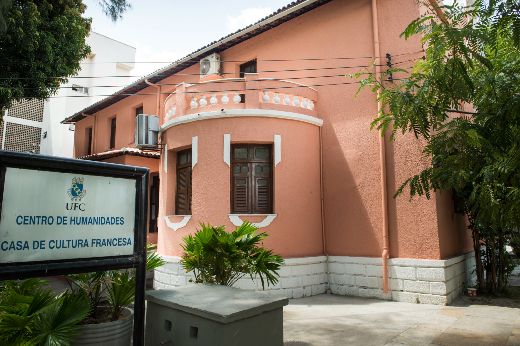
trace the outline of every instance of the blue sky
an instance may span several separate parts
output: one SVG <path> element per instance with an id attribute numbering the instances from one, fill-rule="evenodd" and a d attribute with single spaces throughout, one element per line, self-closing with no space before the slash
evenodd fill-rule
<path id="1" fill-rule="evenodd" d="M 84 0 L 88 8 L 84 16 L 93 18 L 93 31 L 137 48 L 136 55 L 136 62 L 172 62 L 196 50 L 233 32 L 257 21 L 289 3 L 289 0 L 265 0 L 261 2 L 238 0 L 215 1 L 201 0 L 197 1 L 165 0 L 130 0 L 132 8 L 123 15 L 123 19 L 114 23 L 102 13 L 95 0 Z M 142 76 L 163 67 L 167 63 L 138 63 L 131 74 Z"/>

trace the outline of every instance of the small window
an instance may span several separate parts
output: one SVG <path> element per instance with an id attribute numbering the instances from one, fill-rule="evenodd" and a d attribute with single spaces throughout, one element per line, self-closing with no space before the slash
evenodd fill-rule
<path id="1" fill-rule="evenodd" d="M 111 119 L 111 124 L 110 141 L 110 149 L 114 149 L 115 147 L 116 126 L 116 119 L 115 117 Z"/>
<path id="2" fill-rule="evenodd" d="M 83 87 L 79 85 L 73 84 L 72 89 L 72 90 L 86 94 L 88 94 L 88 87 Z"/>
<path id="3" fill-rule="evenodd" d="M 257 60 L 255 59 L 240 65 L 240 78 L 244 78 L 244 74 L 247 73 L 257 73 Z"/>
<path id="4" fill-rule="evenodd" d="M 191 168 L 192 162 L 191 156 L 192 154 L 191 149 L 184 150 L 177 153 L 177 163 L 176 176 L 177 180 L 176 197 L 176 215 L 191 215 L 192 184 L 192 173 Z"/>
<path id="5" fill-rule="evenodd" d="M 87 155 L 91 155 L 92 153 L 92 144 L 93 134 L 92 127 L 91 127 L 87 129 L 87 138 L 88 136 L 87 143 Z"/>
<path id="6" fill-rule="evenodd" d="M 231 213 L 238 214 L 269 214 L 273 212 L 272 166 L 271 145 L 248 144 L 236 144 L 231 147 L 232 152 L 231 187 Z"/>

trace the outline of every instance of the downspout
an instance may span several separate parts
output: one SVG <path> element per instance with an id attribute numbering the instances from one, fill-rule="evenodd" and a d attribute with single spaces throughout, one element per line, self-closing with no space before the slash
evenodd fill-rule
<path id="1" fill-rule="evenodd" d="M 319 130 L 320 154 L 320 191 L 321 213 L 321 221 L 322 235 L 323 249 L 323 253 L 326 257 L 327 269 L 327 280 L 328 288 L 327 293 L 331 292 L 330 291 L 329 262 L 329 256 L 327 252 L 326 244 L 326 240 L 324 222 L 324 201 L 323 178 L 323 143 L 322 132 L 322 128 L 320 125 Z"/>
<path id="2" fill-rule="evenodd" d="M 92 141 L 91 146 L 92 144 L 91 153 L 94 154 L 97 152 L 95 150 L 97 142 L 96 140 L 97 134 L 96 128 L 97 116 L 98 112 L 94 113 L 93 125 L 92 132 Z"/>
<path id="3" fill-rule="evenodd" d="M 156 107 L 156 114 L 160 119 L 160 100 L 161 90 L 161 86 L 156 85 L 148 81 L 150 80 L 146 79 L 145 78 L 145 83 L 156 88 L 157 88 Z"/>
<path id="4" fill-rule="evenodd" d="M 386 160 L 385 145 L 385 139 L 381 129 L 380 131 L 379 141 L 380 149 L 381 183 L 382 199 L 383 232 L 383 249 L 382 256 L 383 278 L 383 293 L 388 293 L 388 265 L 389 251 L 388 228 L 388 217 L 387 194 Z M 372 17 L 373 29 L 374 51 L 376 66 L 375 65 L 376 73 L 376 78 L 380 75 L 381 71 L 380 62 L 380 52 L 378 28 L 378 23 L 377 4 L 376 0 L 372 0 Z M 378 114 L 382 107 L 382 103 L 380 100 L 377 104 Z M 380 94 L 380 91 L 378 91 L 378 98 Z"/>

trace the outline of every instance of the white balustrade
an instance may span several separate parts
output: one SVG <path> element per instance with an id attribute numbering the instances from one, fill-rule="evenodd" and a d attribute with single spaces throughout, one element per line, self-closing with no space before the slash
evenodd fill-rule
<path id="1" fill-rule="evenodd" d="M 284 97 L 283 103 L 288 106 L 289 104 L 290 106 L 291 100 L 290 102 L 289 94 L 285 94 L 285 99 Z"/>
<path id="2" fill-rule="evenodd" d="M 239 104 L 241 100 L 241 96 L 240 98 L 239 92 L 235 92 L 235 96 L 233 98 L 233 102 L 234 100 L 235 104 Z"/>
<path id="3" fill-rule="evenodd" d="M 167 120 L 172 117 L 175 116 L 176 112 L 176 107 L 174 106 L 175 107 L 171 107 L 169 111 L 167 113 L 165 117 L 165 120 Z"/>
<path id="4" fill-rule="evenodd" d="M 216 94 L 211 94 L 210 104 L 212 105 L 216 105 L 218 101 L 217 97 L 216 99 Z"/>
<path id="5" fill-rule="evenodd" d="M 280 102 L 279 93 L 274 93 L 274 96 L 273 101 L 275 104 L 279 104 Z"/>
<path id="6" fill-rule="evenodd" d="M 193 97 L 191 102 L 190 103 L 191 109 L 193 109 L 197 107 L 198 105 L 197 100 L 196 102 L 196 97 Z"/>
<path id="7" fill-rule="evenodd" d="M 300 100 L 301 96 L 292 94 L 285 94 L 282 100 L 278 92 L 274 92 L 274 97 L 271 99 L 268 91 L 263 91 L 262 100 L 265 103 L 282 104 L 288 106 L 292 106 L 312 110 L 314 109 L 314 105 L 313 101 L 303 96 L 301 102 Z M 292 101 L 290 100 L 292 96 Z"/>
<path id="8" fill-rule="evenodd" d="M 262 99 L 264 103 L 268 103 L 270 99 L 270 98 L 267 91 L 264 91 L 264 96 L 263 94 Z"/>
<path id="9" fill-rule="evenodd" d="M 305 97 L 293 94 L 283 94 L 283 98 L 280 97 L 280 93 L 276 92 L 272 93 L 264 90 L 260 92 L 261 98 L 261 102 L 268 104 L 275 104 L 314 110 L 314 101 Z M 192 110 L 199 107 L 204 107 L 208 105 L 214 106 L 220 103 L 223 105 L 229 104 L 231 100 L 227 92 L 213 93 L 208 96 L 209 100 L 206 99 L 206 95 L 200 94 L 191 98 L 190 106 Z M 238 104 L 242 102 L 241 96 L 239 92 L 235 92 L 231 103 Z M 175 115 L 176 111 L 176 107 L 171 107 L 165 116 L 165 119 L 169 119 Z"/>
<path id="10" fill-rule="evenodd" d="M 205 99 L 205 95 L 202 95 L 201 97 L 201 101 L 200 99 L 199 103 L 201 107 L 205 107 L 207 104 L 207 100 Z"/>
<path id="11" fill-rule="evenodd" d="M 224 105 L 228 103 L 229 101 L 229 97 L 227 96 L 227 92 L 223 92 L 223 95 L 221 99 L 222 104 L 224 104 Z"/>

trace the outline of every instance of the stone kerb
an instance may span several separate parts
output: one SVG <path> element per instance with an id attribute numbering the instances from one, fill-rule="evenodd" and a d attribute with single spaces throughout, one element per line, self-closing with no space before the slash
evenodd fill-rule
<path id="1" fill-rule="evenodd" d="M 325 293 L 328 287 L 327 266 L 327 261 L 326 256 L 319 256 L 315 257 L 286 259 L 285 264 L 279 271 L 279 282 L 274 286 L 268 286 L 265 281 L 265 290 L 270 294 L 284 296 L 290 298 L 300 298 Z M 180 264 L 180 257 L 166 256 L 162 256 L 164 260 L 168 262 L 166 265 L 155 269 L 154 282 L 154 289 L 172 289 L 176 287 L 190 284 L 190 279 L 194 281 L 195 277 L 192 273 L 186 273 Z M 234 287 L 250 290 L 262 290 L 262 284 L 260 279 L 251 280 L 249 276 L 238 280 Z"/>
<path id="2" fill-rule="evenodd" d="M 464 287 L 471 287 L 475 282 L 475 261 L 472 253 L 445 260 L 389 259 L 389 293 L 383 293 L 383 278 L 382 262 L 380 258 L 353 257 L 341 256 L 329 256 L 328 262 L 326 256 L 286 259 L 285 264 L 279 271 L 279 281 L 274 287 L 265 285 L 265 290 L 270 294 L 281 295 L 290 298 L 298 298 L 325 293 L 328 287 L 334 294 L 375 298 L 389 300 L 417 303 L 444 305 L 448 304 L 461 293 Z M 177 286 L 188 285 L 194 276 L 185 272 L 179 265 L 180 257 L 162 256 L 169 263 L 164 266 L 155 269 L 154 288 L 159 289 L 171 289 Z M 257 277 L 254 281 L 247 277 L 243 277 L 233 286 L 250 290 L 262 290 L 261 282 Z"/>

